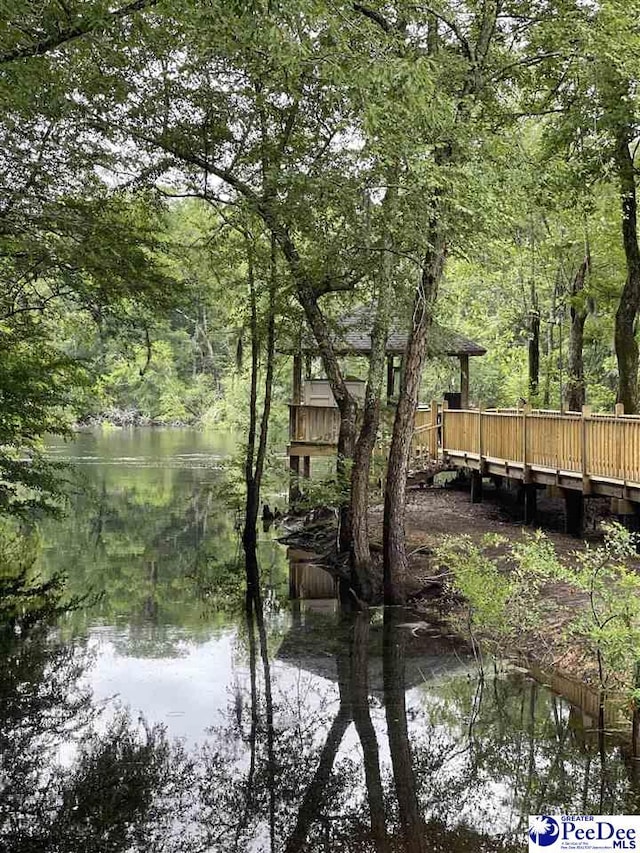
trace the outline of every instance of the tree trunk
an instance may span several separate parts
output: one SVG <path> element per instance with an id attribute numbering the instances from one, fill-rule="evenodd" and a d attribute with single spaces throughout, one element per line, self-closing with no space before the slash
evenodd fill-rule
<path id="1" fill-rule="evenodd" d="M 390 751 L 401 826 L 405 850 L 409 853 L 426 853 L 424 822 L 420 813 L 415 776 L 407 726 L 406 695 L 404 649 L 404 638 L 398 625 L 404 618 L 404 612 L 399 608 L 385 607 L 383 637 L 383 675 L 385 711 Z"/>
<path id="2" fill-rule="evenodd" d="M 583 352 L 584 326 L 588 315 L 588 311 L 584 304 L 583 293 L 587 274 L 589 270 L 589 258 L 586 254 L 571 284 L 570 327 L 567 369 L 568 373 L 565 394 L 565 408 L 570 411 L 581 411 L 586 399 L 585 391 Z"/>
<path id="3" fill-rule="evenodd" d="M 617 401 L 623 404 L 626 413 L 638 413 L 638 345 L 635 337 L 637 316 L 640 309 L 640 252 L 637 233 L 637 203 L 634 166 L 629 147 L 631 134 L 630 128 L 625 127 L 620 129 L 617 139 L 616 161 L 620 183 L 622 212 L 622 227 L 623 241 L 627 270 L 627 276 L 615 317 L 615 345 L 619 375 L 619 381 Z"/>
<path id="4" fill-rule="evenodd" d="M 248 614 L 251 610 L 253 597 L 259 593 L 259 572 L 256 553 L 257 536 L 256 531 L 259 501 L 259 488 L 254 475 L 254 462 L 257 419 L 258 358 L 259 352 L 257 305 L 253 260 L 253 247 L 247 242 L 247 259 L 249 295 L 251 354 L 249 412 L 249 421 L 245 465 L 245 485 L 246 489 L 244 526 L 242 539 L 245 553 L 246 589 L 246 609 Z"/>
<path id="5" fill-rule="evenodd" d="M 551 403 L 551 389 L 554 349 L 554 331 L 556 316 L 557 297 L 560 285 L 561 269 L 559 266 L 557 273 L 553 289 L 550 316 L 547 325 L 545 356 L 545 382 L 543 400 L 543 407 L 548 408 Z"/>
<path id="6" fill-rule="evenodd" d="M 245 483 L 246 489 L 245 520 L 242 539 L 245 553 L 245 563 L 247 586 L 247 612 L 251 607 L 251 601 L 260 599 L 259 578 L 259 568 L 257 558 L 257 526 L 261 485 L 266 455 L 275 359 L 275 321 L 277 281 L 275 242 L 272 238 L 271 247 L 271 260 L 269 278 L 269 298 L 267 318 L 267 331 L 264 397 L 257 451 L 255 447 L 257 428 L 257 396 L 259 351 L 260 347 L 256 293 L 252 249 L 248 246 L 248 274 L 250 309 L 251 361 L 251 375 L 248 440 L 245 461 Z"/>
<path id="7" fill-rule="evenodd" d="M 430 246 L 424 261 L 420 285 L 416 290 L 414 301 L 411 327 L 404 358 L 404 365 L 389 454 L 385 489 L 383 533 L 384 585 L 385 603 L 400 603 L 404 594 L 403 588 L 407 567 L 405 544 L 405 503 L 406 485 L 416 410 L 429 329 L 432 322 L 433 310 L 446 258 L 446 246 L 435 209 L 429 230 Z"/>
<path id="8" fill-rule="evenodd" d="M 536 304 L 529 313 L 529 343 L 528 347 L 529 387 L 529 396 L 531 402 L 537 397 L 539 385 L 540 361 L 540 314 Z"/>
<path id="9" fill-rule="evenodd" d="M 406 482 L 422 369 L 426 351 L 427 338 L 439 285 L 443 272 L 447 251 L 445 228 L 441 218 L 442 190 L 434 190 L 433 206 L 425 228 L 428 249 L 425 254 L 420 284 L 415 293 L 411 327 L 404 358 L 404 366 L 389 455 L 385 491 L 383 535 L 384 583 L 385 603 L 401 602 L 407 565 L 404 530 Z M 456 109 L 456 120 L 467 123 L 473 120 L 471 106 L 475 96 L 485 83 L 483 70 L 496 29 L 496 22 L 501 6 L 499 0 L 484 3 L 475 20 L 477 35 L 473 58 L 467 66 Z M 456 157 L 453 146 L 448 143 L 437 148 L 434 157 L 435 166 L 442 167 L 451 163 Z M 430 18 L 427 51 L 432 56 L 440 49 L 438 30 Z"/>
<path id="10" fill-rule="evenodd" d="M 388 315 L 392 284 L 392 258 L 388 250 L 388 245 L 384 245 L 375 315 L 371 332 L 371 347 L 361 428 L 355 447 L 351 477 L 350 507 L 351 563 L 352 579 L 359 597 L 368 603 L 372 598 L 370 575 L 371 560 L 368 522 L 369 482 L 372 458 L 379 426 L 381 398 L 384 375 L 385 358 L 389 327 Z M 394 185 L 397 180 L 394 168 L 383 204 L 383 213 L 386 218 L 391 215 L 397 195 Z M 390 242 L 389 235 L 385 235 L 385 244 Z"/>
<path id="11" fill-rule="evenodd" d="M 634 127 L 635 119 L 632 109 L 629 82 L 617 76 L 616 72 L 609 68 L 603 74 L 603 97 L 605 112 L 615 143 L 614 157 L 619 183 L 621 204 L 623 249 L 625 254 L 627 274 L 615 318 L 615 345 L 619 376 L 617 401 L 623 404 L 626 413 L 638 413 L 638 347 L 635 335 L 637 318 L 640 307 L 640 250 L 637 231 L 637 203 L 635 169 L 630 147 L 635 135 Z"/>

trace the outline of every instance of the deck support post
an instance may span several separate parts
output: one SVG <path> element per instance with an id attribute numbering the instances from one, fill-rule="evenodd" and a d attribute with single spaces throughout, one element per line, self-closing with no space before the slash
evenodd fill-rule
<path id="1" fill-rule="evenodd" d="M 583 530 L 584 504 L 581 491 L 570 489 L 564 489 L 565 509 L 565 533 L 578 536 L 582 534 Z"/>
<path id="2" fill-rule="evenodd" d="M 524 523 L 527 525 L 532 525 L 536 523 L 537 507 L 537 489 L 535 484 L 531 483 L 526 483 L 523 487 L 524 509 Z"/>
<path id="3" fill-rule="evenodd" d="M 309 479 L 311 475 L 311 456 L 303 456 L 303 474 L 304 478 Z"/>
<path id="4" fill-rule="evenodd" d="M 471 503 L 480 503 L 482 500 L 482 476 L 480 471 L 472 470 L 471 473 Z"/>
<path id="5" fill-rule="evenodd" d="M 292 507 L 296 502 L 300 500 L 301 495 L 300 488 L 300 457 L 292 455 L 289 458 L 289 506 Z"/>

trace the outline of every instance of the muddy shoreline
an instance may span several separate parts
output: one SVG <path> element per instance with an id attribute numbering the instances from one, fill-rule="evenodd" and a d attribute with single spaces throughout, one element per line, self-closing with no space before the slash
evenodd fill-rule
<path id="1" fill-rule="evenodd" d="M 407 495 L 406 522 L 407 549 L 409 554 L 409 574 L 406 580 L 406 593 L 408 605 L 425 625 L 439 623 L 456 633 L 457 616 L 464 606 L 448 592 L 444 570 L 434 560 L 434 551 L 447 536 L 467 535 L 478 545 L 486 534 L 498 534 L 514 544 L 532 532 L 522 521 L 522 509 L 514 492 L 488 487 L 482 503 L 471 503 L 469 493 L 464 483 L 449 483 L 443 486 L 409 490 Z M 592 651 L 573 637 L 568 637 L 566 629 L 578 610 L 588 605 L 585 596 L 565 584 L 557 583 L 543 589 L 544 598 L 552 605 L 542 624 L 534 633 L 522 634 L 511 649 L 496 649 L 496 655 L 528 670 L 535 678 L 563 694 L 590 715 L 598 702 L 596 661 Z M 561 560 L 572 560 L 573 554 L 600 540 L 599 523 L 611 518 L 608 502 L 601 501 L 582 538 L 563 533 L 563 504 L 561 500 L 542 496 L 539 500 L 538 527 L 544 531 Z M 286 542 L 308 553 L 309 558 L 338 578 L 348 579 L 348 566 L 335 560 L 335 551 L 332 546 L 331 521 L 318 510 L 318 515 L 297 533 L 284 538 Z M 376 599 L 382 599 L 382 504 L 370 508 L 370 531 Z M 607 715 L 609 724 L 620 723 L 621 696 L 612 694 L 613 712 Z M 469 644 L 469 637 L 460 631 L 458 638 Z"/>

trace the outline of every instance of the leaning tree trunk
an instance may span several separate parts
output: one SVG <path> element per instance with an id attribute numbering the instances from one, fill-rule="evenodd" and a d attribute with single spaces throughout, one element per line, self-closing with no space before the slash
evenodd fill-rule
<path id="1" fill-rule="evenodd" d="M 568 375 L 565 393 L 565 407 L 570 411 L 580 411 L 585 403 L 585 387 L 583 353 L 584 328 L 588 312 L 584 302 L 584 289 L 587 273 L 589 269 L 589 257 L 587 253 L 573 279 L 571 287 L 570 328 L 567 365 Z"/>
<path id="2" fill-rule="evenodd" d="M 321 287 L 316 287 L 303 267 L 299 254 L 289 233 L 274 216 L 269 208 L 262 208 L 261 213 L 280 247 L 287 262 L 296 286 L 296 295 L 315 338 L 323 365 L 340 414 L 340 424 L 337 451 L 337 470 L 338 482 L 344 492 L 348 494 L 350 465 L 354 455 L 356 440 L 356 403 L 347 388 L 331 337 L 330 330 L 319 304 L 319 297 L 325 293 L 346 289 L 337 282 L 331 283 L 324 282 Z M 352 540 L 349 501 L 345 500 L 340 507 L 339 548 L 341 552 L 349 552 Z"/>
<path id="3" fill-rule="evenodd" d="M 430 246 L 424 261 L 420 285 L 417 289 L 414 300 L 411 329 L 405 352 L 405 361 L 390 447 L 385 491 L 383 528 L 384 596 L 386 604 L 399 603 L 403 600 L 403 589 L 407 568 L 407 560 L 405 544 L 405 496 L 411 446 L 422 371 L 426 351 L 428 332 L 432 322 L 434 305 L 446 258 L 446 244 L 435 209 L 429 230 Z"/>

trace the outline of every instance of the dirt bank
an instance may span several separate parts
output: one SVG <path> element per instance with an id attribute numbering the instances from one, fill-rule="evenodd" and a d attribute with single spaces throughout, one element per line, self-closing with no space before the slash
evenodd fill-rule
<path id="1" fill-rule="evenodd" d="M 406 518 L 407 543 L 410 556 L 410 574 L 407 591 L 413 606 L 425 616 L 448 609 L 453 612 L 460 606 L 448 599 L 439 597 L 441 568 L 434 563 L 432 551 L 446 536 L 467 535 L 478 544 L 486 533 L 498 533 L 513 543 L 522 539 L 531 529 L 523 525 L 521 508 L 514 493 L 487 488 L 482 503 L 471 504 L 469 492 L 463 486 L 454 484 L 446 487 L 409 491 Z M 543 623 L 534 634 L 523 634 L 517 638 L 517 647 L 504 650 L 506 654 L 560 677 L 565 676 L 584 685 L 594 685 L 598 682 L 594 652 L 574 637 L 568 638 L 566 628 L 580 610 L 588 606 L 587 596 L 562 583 L 555 583 L 544 588 L 542 593 L 548 605 Z M 600 540 L 599 523 L 611 517 L 607 500 L 591 505 L 585 537 L 581 539 L 564 533 L 564 512 L 562 500 L 542 496 L 539 500 L 537 524 L 553 543 L 560 559 L 573 560 L 572 554 Z M 374 543 L 378 547 L 382 537 L 382 507 L 374 507 L 371 512 L 371 530 Z M 491 556 L 500 556 L 505 550 L 497 548 L 490 552 Z"/>

